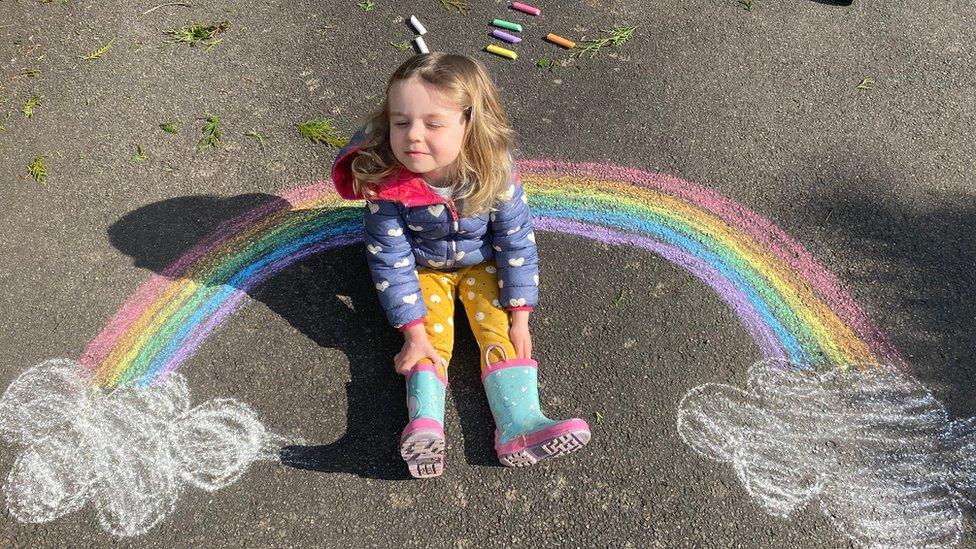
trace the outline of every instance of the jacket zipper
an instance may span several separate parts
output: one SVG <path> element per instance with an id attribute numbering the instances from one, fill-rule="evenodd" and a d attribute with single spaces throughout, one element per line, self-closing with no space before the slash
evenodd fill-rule
<path id="1" fill-rule="evenodd" d="M 456 210 L 454 200 L 450 200 L 448 204 L 450 210 L 453 223 L 453 229 L 454 233 L 450 235 L 451 237 L 451 256 L 448 260 L 448 263 L 451 267 L 456 260 L 456 240 L 455 236 L 459 228 L 459 216 Z"/>

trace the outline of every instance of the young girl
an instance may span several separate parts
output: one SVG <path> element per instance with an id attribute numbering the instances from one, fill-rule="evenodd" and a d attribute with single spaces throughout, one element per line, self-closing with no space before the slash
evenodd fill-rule
<path id="1" fill-rule="evenodd" d="M 537 254 L 529 209 L 511 157 L 514 136 L 495 86 L 480 63 L 466 56 L 431 53 L 415 55 L 399 67 L 388 82 L 385 103 L 339 154 L 332 168 L 332 179 L 341 197 L 367 200 L 364 214 L 367 260 L 378 295 L 390 323 L 405 335 L 402 350 L 394 357 L 395 371 L 406 376 L 409 422 L 401 435 L 401 453 L 414 477 L 433 477 L 442 474 L 445 443 L 443 425 L 447 368 L 452 353 L 455 303 L 460 300 L 481 350 L 481 376 L 496 425 L 495 448 L 502 464 L 519 467 L 577 450 L 591 439 L 587 423 L 580 419 L 553 421 L 541 414 L 528 320 L 538 296 Z"/>

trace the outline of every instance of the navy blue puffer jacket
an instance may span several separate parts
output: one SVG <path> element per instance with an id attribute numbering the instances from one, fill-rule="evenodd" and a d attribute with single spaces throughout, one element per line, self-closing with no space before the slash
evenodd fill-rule
<path id="1" fill-rule="evenodd" d="M 517 171 L 514 175 L 504 200 L 497 202 L 490 213 L 477 216 L 459 217 L 455 203 L 432 192 L 421 176 L 402 167 L 379 187 L 377 194 L 367 200 L 364 212 L 364 233 L 369 268 L 382 306 L 391 324 L 401 330 L 424 321 L 426 309 L 415 269 L 420 266 L 447 272 L 489 261 L 496 263 L 500 290 L 500 305 L 509 310 L 531 310 L 538 301 L 538 258 L 530 211 Z M 340 151 L 332 167 L 332 181 L 341 196 L 348 199 L 363 199 L 353 191 L 351 165 L 364 134 L 358 131 L 348 146 Z"/>

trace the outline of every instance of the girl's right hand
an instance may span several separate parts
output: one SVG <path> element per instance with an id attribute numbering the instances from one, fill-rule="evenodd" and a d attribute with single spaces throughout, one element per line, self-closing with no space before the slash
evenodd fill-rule
<path id="1" fill-rule="evenodd" d="M 417 362 L 425 358 L 429 358 L 434 364 L 442 364 L 443 360 L 438 354 L 436 350 L 430 342 L 423 324 L 418 324 L 413 326 L 404 332 L 404 343 L 402 349 L 394 358 L 394 365 L 397 372 L 402 375 L 407 375 Z"/>

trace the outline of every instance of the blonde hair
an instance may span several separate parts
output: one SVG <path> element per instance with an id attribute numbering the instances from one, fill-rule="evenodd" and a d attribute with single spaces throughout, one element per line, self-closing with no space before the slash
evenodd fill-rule
<path id="1" fill-rule="evenodd" d="M 511 153 L 515 135 L 500 99 L 498 90 L 485 69 L 478 61 L 467 56 L 437 52 L 415 55 L 402 64 L 389 79 L 386 90 L 386 96 L 380 108 L 369 116 L 367 123 L 370 132 L 360 144 L 357 157 L 352 161 L 353 187 L 362 196 L 368 196 L 375 192 L 380 183 L 401 167 L 391 149 L 388 96 L 391 86 L 396 82 L 416 76 L 437 88 L 461 108 L 467 122 L 461 147 L 451 179 L 457 183 L 456 194 L 462 216 L 482 214 L 490 210 L 494 203 L 504 196 L 510 185 L 513 169 Z"/>

